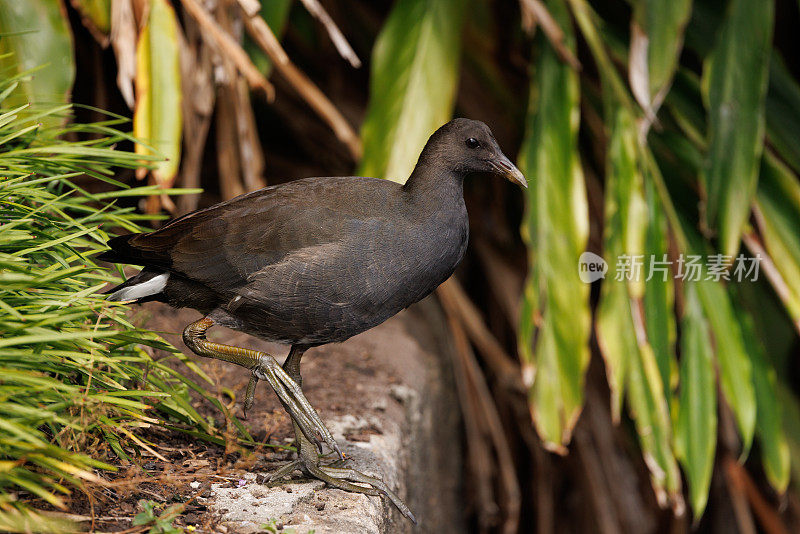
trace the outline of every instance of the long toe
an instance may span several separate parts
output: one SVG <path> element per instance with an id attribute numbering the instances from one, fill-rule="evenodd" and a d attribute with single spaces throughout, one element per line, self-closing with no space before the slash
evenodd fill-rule
<path id="1" fill-rule="evenodd" d="M 269 483 L 289 475 L 296 470 L 301 469 L 301 462 L 298 460 L 293 460 L 278 468 L 274 471 L 266 475 L 266 482 Z"/>
<path id="2" fill-rule="evenodd" d="M 417 521 L 414 515 L 406 504 L 381 480 L 364 474 L 351 468 L 347 468 L 323 466 L 319 466 L 318 469 L 331 478 L 339 482 L 347 481 L 370 485 L 376 490 L 374 494 L 384 494 L 398 509 L 403 515 L 409 519 L 416 525 Z M 360 489 L 356 491 L 364 490 L 364 487 L 352 485 L 347 482 L 345 483 Z"/>
<path id="3" fill-rule="evenodd" d="M 366 494 L 372 496 L 379 496 L 381 492 L 375 488 L 367 486 L 362 486 L 351 483 L 346 479 L 330 475 L 323 468 L 316 464 L 308 463 L 303 466 L 303 471 L 309 476 L 320 480 L 333 487 L 347 491 Z"/>

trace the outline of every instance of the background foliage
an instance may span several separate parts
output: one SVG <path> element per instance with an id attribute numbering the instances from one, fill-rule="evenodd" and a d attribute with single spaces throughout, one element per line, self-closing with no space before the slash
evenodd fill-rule
<path id="1" fill-rule="evenodd" d="M 438 292 L 455 336 L 470 340 L 454 364 L 472 379 L 463 396 L 471 509 L 478 531 L 552 530 L 555 524 L 581 526 L 578 510 L 591 506 L 599 531 L 654 531 L 659 528 L 762 529 L 776 532 L 798 526 L 799 508 L 793 488 L 800 463 L 800 411 L 797 367 L 800 327 L 800 93 L 794 31 L 800 15 L 792 0 L 473 0 L 400 0 L 369 3 L 305 0 L 71 0 L 69 7 L 53 0 L 32 0 L 26 4 L 0 0 L 0 49 L 47 68 L 6 95 L 8 108 L 21 102 L 67 101 L 75 70 L 74 100 L 133 115 L 137 154 L 167 157 L 148 172 L 154 187 L 206 186 L 207 196 L 185 195 L 175 205 L 163 194 L 141 206 L 150 212 L 181 212 L 264 185 L 301 176 L 360 173 L 404 181 L 430 131 L 456 114 L 485 120 L 531 182 L 523 204 L 508 186 L 479 178 L 466 183 L 474 240 L 463 269 Z M 696 281 L 678 278 L 680 256 L 716 257 L 724 264 L 761 257 L 758 282 L 701 271 Z M 642 255 L 673 262 L 667 278 L 616 280 L 616 258 Z M 602 255 L 611 267 L 604 280 L 589 286 L 577 277 L 578 259 L 586 249 Z M 24 45 L 32 30 L 46 36 L 58 53 Z M 118 180 L 133 183 L 133 172 L 119 171 Z"/>

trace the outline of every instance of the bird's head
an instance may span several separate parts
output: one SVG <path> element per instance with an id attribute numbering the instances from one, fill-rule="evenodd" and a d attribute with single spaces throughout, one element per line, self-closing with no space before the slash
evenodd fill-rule
<path id="1" fill-rule="evenodd" d="M 514 183 L 527 187 L 527 181 L 521 172 L 503 153 L 488 126 L 480 121 L 463 118 L 456 118 L 445 124 L 434 133 L 426 144 L 420 159 L 446 166 L 451 170 L 464 175 L 472 173 L 490 173 L 499 175 Z"/>

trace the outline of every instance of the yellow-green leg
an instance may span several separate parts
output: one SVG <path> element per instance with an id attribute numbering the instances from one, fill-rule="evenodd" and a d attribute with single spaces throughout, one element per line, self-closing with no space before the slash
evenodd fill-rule
<path id="1" fill-rule="evenodd" d="M 306 437 L 293 417 L 293 423 L 297 448 L 298 458 L 279 469 L 270 475 L 269 480 L 273 480 L 290 475 L 294 470 L 299 470 L 307 476 L 321 480 L 331 486 L 347 491 L 362 493 L 373 496 L 384 494 L 407 517 L 416 524 L 416 518 L 406 505 L 382 480 L 362 474 L 354 469 L 321 465 L 320 460 L 313 445 Z M 283 369 L 292 380 L 302 388 L 302 378 L 300 372 L 300 361 L 307 347 L 294 345 L 283 365 Z M 372 487 L 356 485 L 351 482 L 368 484 Z"/>
<path id="2" fill-rule="evenodd" d="M 272 356 L 264 352 L 211 342 L 206 339 L 206 332 L 214 323 L 212 319 L 205 317 L 186 327 L 183 333 L 184 342 L 192 351 L 201 356 L 217 359 L 239 365 L 251 370 L 251 377 L 247 390 L 244 407 L 246 413 L 252 407 L 257 380 L 266 380 L 276 393 L 292 419 L 296 430 L 313 449 L 313 442 L 322 453 L 322 442 L 329 444 L 330 448 L 343 458 L 339 447 L 317 413 L 305 397 L 299 385 L 286 373 Z"/>

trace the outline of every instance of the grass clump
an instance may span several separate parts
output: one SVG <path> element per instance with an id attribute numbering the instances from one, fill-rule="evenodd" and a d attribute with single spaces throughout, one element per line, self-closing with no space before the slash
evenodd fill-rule
<path id="1" fill-rule="evenodd" d="M 96 293 L 108 283 L 121 281 L 116 273 L 98 267 L 92 258 L 105 248 L 110 229 L 140 230 L 134 210 L 116 207 L 108 201 L 121 196 L 155 194 L 154 187 L 126 188 L 112 179 L 114 169 L 139 167 L 142 156 L 114 149 L 118 143 L 130 138 L 114 128 L 125 120 L 119 117 L 89 125 L 43 126 L 66 122 L 42 119 L 69 116 L 70 106 L 3 108 L 3 102 L 21 78 L 0 78 L 0 531 L 57 531 L 69 526 L 43 509 L 66 509 L 70 493 L 100 482 L 99 470 L 111 470 L 113 456 L 127 459 L 131 447 L 148 447 L 143 437 L 136 435 L 141 427 L 154 424 L 176 428 L 197 437 L 219 442 L 225 439 L 190 405 L 188 392 L 191 388 L 207 396 L 202 387 L 148 354 L 147 346 L 168 350 L 200 373 L 197 368 L 153 333 L 132 327 L 121 310 Z M 114 192 L 93 195 L 78 186 L 75 179 L 87 175 L 116 185 Z"/>

